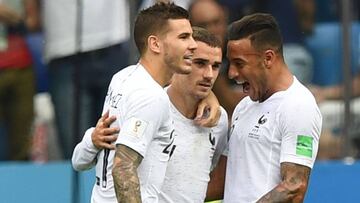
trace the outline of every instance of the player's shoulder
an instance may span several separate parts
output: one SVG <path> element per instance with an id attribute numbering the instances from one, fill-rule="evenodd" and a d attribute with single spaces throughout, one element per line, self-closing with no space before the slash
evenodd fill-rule
<path id="1" fill-rule="evenodd" d="M 291 88 L 292 88 L 285 97 L 282 106 L 282 108 L 297 108 L 295 109 L 304 108 L 317 108 L 317 104 L 315 98 L 308 88 L 306 87 L 302 84 L 295 78 L 294 79 L 294 83 Z"/>
<path id="2" fill-rule="evenodd" d="M 136 99 L 146 98 L 146 99 L 159 97 L 160 100 L 166 100 L 167 94 L 163 89 L 151 76 L 140 63 L 136 65 L 132 65 L 125 68 L 114 75 L 112 80 L 113 86 L 117 86 L 122 89 L 128 96 L 133 97 L 135 96 Z"/>
<path id="3" fill-rule="evenodd" d="M 290 90 L 288 94 L 286 94 L 282 102 L 279 106 L 277 110 L 281 117 L 286 120 L 295 115 L 298 119 L 311 118 L 309 117 L 320 118 L 321 121 L 321 113 L 314 97 L 310 91 L 303 85 L 298 81 L 296 79 L 294 84 L 291 91 Z"/>
<path id="4" fill-rule="evenodd" d="M 153 108 L 154 111 L 161 109 L 165 109 L 170 112 L 170 101 L 168 96 L 165 91 L 160 85 L 156 86 L 149 86 L 151 85 L 145 86 L 141 85 L 136 87 L 135 87 L 130 91 L 128 93 L 126 102 L 135 105 L 139 106 L 139 108 Z"/>
<path id="5" fill-rule="evenodd" d="M 249 108 L 251 108 L 251 104 L 253 104 L 254 103 L 249 96 L 247 96 L 245 97 L 239 101 L 239 102 L 236 106 L 233 112 L 233 115 L 238 115 L 236 114 L 241 113 L 241 111 L 245 111 Z"/>
<path id="6" fill-rule="evenodd" d="M 136 70 L 137 66 L 138 65 L 130 65 L 120 70 L 113 75 L 113 79 L 117 79 L 125 77 L 128 77 L 129 75 L 130 74 Z"/>

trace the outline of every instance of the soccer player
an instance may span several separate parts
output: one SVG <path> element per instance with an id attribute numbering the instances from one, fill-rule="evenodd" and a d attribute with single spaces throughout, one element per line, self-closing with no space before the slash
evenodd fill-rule
<path id="1" fill-rule="evenodd" d="M 227 55 L 230 64 L 229 71 L 229 77 L 236 80 L 238 84 L 242 85 L 244 91 L 248 96 L 241 100 L 235 109 L 232 119 L 228 152 L 224 197 L 224 202 L 302 202 L 306 192 L 309 178 L 317 153 L 322 121 L 322 117 L 315 100 L 309 90 L 305 87 L 292 75 L 284 61 L 282 50 L 282 39 L 277 22 L 272 15 L 259 13 L 246 16 L 230 25 L 228 33 Z"/>
<path id="2" fill-rule="evenodd" d="M 189 75 L 174 74 L 171 85 L 167 90 L 171 103 L 171 115 L 174 120 L 174 131 L 173 135 L 175 138 L 172 148 L 169 150 L 172 155 L 169 161 L 166 171 L 166 176 L 161 191 L 160 202 L 176 203 L 181 202 L 204 202 L 211 171 L 215 166 L 227 143 L 228 119 L 226 111 L 222 108 L 221 117 L 217 126 L 210 128 L 201 127 L 194 124 L 193 120 L 196 114 L 196 110 L 200 101 L 208 96 L 219 73 L 222 59 L 222 53 L 221 42 L 216 37 L 203 28 L 193 27 L 193 37 L 199 47 L 194 52 L 192 64 L 192 71 Z"/>
<path id="3" fill-rule="evenodd" d="M 140 54 L 140 59 L 138 64 L 127 67 L 114 75 L 110 83 L 104 103 L 104 112 L 109 111 L 109 115 L 116 115 L 117 119 L 113 126 L 117 127 L 121 126 L 121 131 L 116 141 L 116 150 L 105 149 L 98 152 L 91 142 L 85 142 L 90 150 L 96 151 L 92 159 L 96 163 L 96 183 L 93 190 L 92 202 L 140 202 L 157 202 L 160 189 L 162 185 L 169 156 L 167 149 L 171 148 L 173 141 L 172 130 L 173 132 L 172 120 L 170 116 L 170 106 L 169 99 L 163 87 L 169 84 L 173 73 L 187 74 L 191 72 L 191 65 L 193 53 L 197 46 L 192 37 L 192 29 L 188 17 L 188 11 L 172 3 L 159 3 L 140 12 L 135 22 L 134 35 L 135 42 Z M 89 165 L 78 165 L 74 168 L 81 169 Z M 74 157 L 77 152 L 75 148 Z"/>

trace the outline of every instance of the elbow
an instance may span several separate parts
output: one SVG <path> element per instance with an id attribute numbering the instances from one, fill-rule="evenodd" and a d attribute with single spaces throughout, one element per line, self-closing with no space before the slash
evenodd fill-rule
<path id="1" fill-rule="evenodd" d="M 77 158 L 76 160 L 73 156 L 72 159 L 72 165 L 73 169 L 77 171 L 81 171 L 85 170 L 83 165 L 78 163 Z"/>
<path id="2" fill-rule="evenodd" d="M 72 166 L 74 170 L 79 171 L 84 171 L 90 169 L 92 165 L 84 162 L 79 158 L 78 158 L 74 156 L 73 155 L 71 162 L 72 160 Z"/>

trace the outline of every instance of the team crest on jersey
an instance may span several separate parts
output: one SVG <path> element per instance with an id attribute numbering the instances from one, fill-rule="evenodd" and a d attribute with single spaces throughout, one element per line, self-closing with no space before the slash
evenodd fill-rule
<path id="1" fill-rule="evenodd" d="M 267 118 L 265 114 L 263 114 L 257 121 L 257 123 L 251 131 L 250 133 L 249 131 L 248 137 L 254 139 L 259 140 L 260 136 L 260 127 L 266 123 L 268 119 Z M 269 112 L 265 113 L 268 114 L 269 114 Z"/>
<path id="2" fill-rule="evenodd" d="M 258 122 L 256 126 L 255 124 L 255 128 L 259 128 L 261 124 L 262 125 L 265 124 L 267 120 L 268 119 L 264 116 L 266 115 L 262 115 L 258 120 Z M 268 111 L 267 114 L 269 113 Z"/>

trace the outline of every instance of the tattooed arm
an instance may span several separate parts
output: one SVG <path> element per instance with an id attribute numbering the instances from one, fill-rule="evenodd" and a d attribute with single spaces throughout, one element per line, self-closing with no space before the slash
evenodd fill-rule
<path id="1" fill-rule="evenodd" d="M 112 174 L 114 182 L 115 191 L 118 202 L 135 203 L 141 203 L 140 184 L 137 172 L 137 169 L 142 160 L 142 156 L 135 151 L 128 147 L 120 144 L 116 146 L 113 170 L 112 169 Z"/>
<path id="2" fill-rule="evenodd" d="M 281 176 L 282 180 L 279 185 L 278 185 L 272 190 L 266 194 L 257 201 L 258 203 L 275 202 L 303 202 L 307 188 L 308 184 L 309 177 L 311 169 L 309 167 L 287 162 L 281 163 Z"/>

